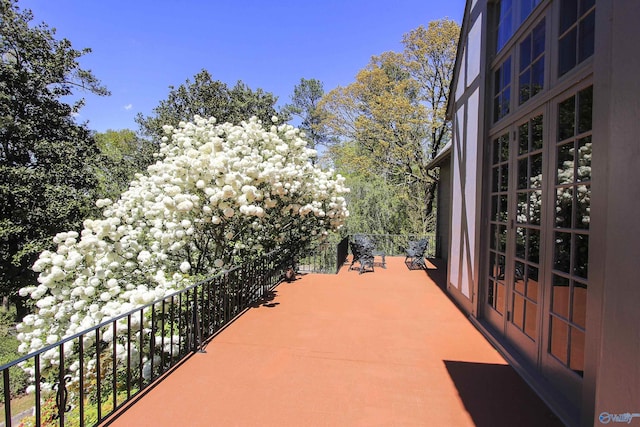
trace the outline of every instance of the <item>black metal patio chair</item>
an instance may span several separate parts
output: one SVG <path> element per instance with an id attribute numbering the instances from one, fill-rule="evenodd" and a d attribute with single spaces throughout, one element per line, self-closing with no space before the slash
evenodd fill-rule
<path id="1" fill-rule="evenodd" d="M 353 257 L 352 261 L 349 267 L 349 270 L 358 269 L 360 274 L 369 271 L 374 272 L 374 252 L 375 246 L 371 241 L 363 236 L 355 235 L 350 243 L 351 250 Z M 353 265 L 357 262 L 359 263 L 359 268 Z"/>
<path id="2" fill-rule="evenodd" d="M 428 245 L 428 239 L 422 239 L 417 241 L 409 241 L 408 246 L 406 250 L 406 254 L 405 263 L 410 270 L 419 269 L 427 269 L 426 265 L 425 256 L 424 258 Z"/>

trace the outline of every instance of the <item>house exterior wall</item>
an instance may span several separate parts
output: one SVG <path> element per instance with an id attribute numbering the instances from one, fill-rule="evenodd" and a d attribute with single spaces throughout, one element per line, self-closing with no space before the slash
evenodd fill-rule
<path id="1" fill-rule="evenodd" d="M 590 349 L 589 367 L 596 372 L 594 380 L 585 391 L 585 402 L 593 400 L 591 394 L 595 393 L 594 424 L 598 426 L 600 414 L 640 413 L 640 287 L 638 282 L 640 251 L 640 57 L 637 53 L 640 45 L 640 4 L 634 1 L 602 0 L 598 2 L 598 37 L 594 67 L 595 121 L 594 137 L 606 143 L 594 147 L 593 227 L 594 233 L 590 263 L 594 271 L 593 298 L 589 303 L 589 310 L 595 314 L 591 320 L 599 334 L 594 334 Z M 636 418 L 630 423 L 640 425 L 640 419 Z"/>
<path id="2" fill-rule="evenodd" d="M 555 71 L 563 59 L 559 57 L 559 25 L 563 0 L 540 0 L 527 22 L 528 29 L 516 30 L 511 44 L 514 64 L 518 63 L 521 42 L 537 22 L 547 21 L 544 89 L 535 101 L 516 106 L 503 122 L 492 117 L 493 77 L 499 62 L 490 51 L 495 35 L 495 1 L 468 0 L 449 102 L 449 114 L 453 127 L 451 162 L 451 216 L 447 290 L 487 336 L 541 396 L 568 425 L 603 425 L 615 415 L 640 414 L 640 288 L 637 277 L 640 252 L 640 58 L 637 52 L 640 45 L 640 2 L 629 0 L 596 0 L 594 54 L 573 70 L 559 76 Z M 517 143 L 521 126 L 534 117 L 544 117 L 544 213 L 539 226 L 529 228 L 540 230 L 540 261 L 533 265 L 540 270 L 539 314 L 536 320 L 536 348 L 526 355 L 526 346 L 509 332 L 508 316 L 503 330 L 496 332 L 487 321 L 491 310 L 487 308 L 488 289 L 489 265 L 489 189 L 491 177 L 491 144 L 504 134 Z M 586 326 L 584 330 L 584 362 L 576 369 L 569 358 L 564 369 L 551 354 L 555 338 L 553 334 L 554 302 L 565 291 L 553 281 L 563 275 L 556 267 L 559 250 L 554 240 L 563 232 L 553 208 L 558 201 L 556 192 L 564 189 L 555 181 L 559 172 L 560 148 L 567 145 L 557 133 L 562 126 L 561 110 L 569 99 L 575 98 L 577 115 L 581 95 L 593 87 L 591 176 L 590 223 L 586 234 L 578 227 L 569 231 L 575 238 L 588 237 L 588 283 L 572 270 L 566 275 L 571 281 L 568 298 L 577 298 L 573 283 L 582 281 L 588 290 L 586 302 Z M 509 166 L 519 165 L 522 154 L 511 153 Z M 518 188 L 509 190 L 509 199 L 514 201 L 521 192 Z M 517 275 L 506 264 L 506 276 L 514 280 Z M 580 189 L 579 182 L 572 187 L 574 192 Z M 576 325 L 567 320 L 569 331 Z M 630 422 L 640 424 L 640 417 Z M 515 286 L 505 279 L 506 286 Z"/>
<path id="3" fill-rule="evenodd" d="M 462 34 L 457 61 L 458 71 L 452 83 L 454 97 L 452 126 L 453 130 L 453 142 L 451 160 L 452 186 L 451 195 L 451 224 L 448 278 L 448 290 L 461 306 L 470 312 L 475 313 L 476 291 L 477 293 L 480 207 L 480 181 L 482 152 L 480 143 L 484 130 L 482 113 L 484 109 L 481 103 L 484 96 L 484 58 L 482 54 L 486 41 L 482 28 L 486 19 L 486 2 L 474 2 L 468 3 L 463 29 L 469 29 Z"/>
<path id="4" fill-rule="evenodd" d="M 437 210 L 436 233 L 437 244 L 436 249 L 436 257 L 447 261 L 449 254 L 449 239 L 451 211 L 451 165 L 450 156 L 439 165 L 439 172 L 438 193 L 437 197 L 438 203 Z"/>

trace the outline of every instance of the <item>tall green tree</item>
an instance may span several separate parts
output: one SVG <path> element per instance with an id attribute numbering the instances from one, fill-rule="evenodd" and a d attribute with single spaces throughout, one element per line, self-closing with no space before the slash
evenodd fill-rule
<path id="1" fill-rule="evenodd" d="M 136 116 L 136 121 L 140 126 L 143 135 L 158 141 L 163 135 L 162 126 L 166 125 L 177 126 L 180 121 L 191 121 L 197 115 L 204 117 L 215 117 L 219 123 L 228 122 L 236 125 L 254 115 L 264 123 L 271 123 L 271 117 L 278 114 L 275 108 L 277 97 L 272 94 L 261 89 L 253 90 L 239 80 L 234 87 L 230 88 L 223 82 L 214 80 L 208 70 L 203 70 L 194 76 L 193 82 L 187 79 L 185 83 L 177 87 L 169 86 L 170 91 L 167 99 L 161 101 L 150 116 L 144 116 L 140 113 Z"/>
<path id="2" fill-rule="evenodd" d="M 148 166 L 154 162 L 153 154 L 157 151 L 154 143 L 138 136 L 134 131 L 129 129 L 113 130 L 108 130 L 94 135 L 97 146 L 103 157 L 102 162 L 95 165 L 96 173 L 99 185 L 98 192 L 102 198 L 117 199 L 122 191 L 126 190 L 136 173 L 144 172 Z"/>
<path id="3" fill-rule="evenodd" d="M 300 121 L 298 128 L 305 132 L 310 148 L 315 148 L 320 145 L 326 145 L 330 140 L 329 136 L 323 126 L 322 110 L 317 107 L 319 103 L 325 93 L 322 81 L 315 79 L 309 79 L 301 78 L 300 83 L 294 87 L 293 93 L 291 97 L 291 103 L 284 106 L 283 111 L 284 114 L 297 117 Z"/>
<path id="4" fill-rule="evenodd" d="M 372 172 L 384 178 L 386 182 L 395 186 L 397 193 L 403 193 L 410 207 L 409 212 L 413 226 L 413 232 L 425 232 L 432 228 L 437 177 L 431 174 L 427 167 L 450 137 L 450 129 L 445 117 L 447 97 L 453 69 L 459 28 L 455 21 L 445 20 L 431 22 L 427 28 L 420 27 L 403 36 L 404 51 L 400 53 L 388 52 L 373 57 L 367 67 L 359 72 L 355 82 L 345 87 L 338 87 L 324 96 L 319 105 L 323 112 L 323 124 L 330 130 L 332 135 L 344 142 L 355 142 L 360 148 L 357 159 L 361 164 L 363 156 L 368 158 Z"/>
<path id="5" fill-rule="evenodd" d="M 386 234 L 409 234 L 413 232 L 409 204 L 405 193 L 397 191 L 397 187 L 381 176 L 376 173 L 369 156 L 362 152 L 362 148 L 356 142 L 346 142 L 342 144 L 331 145 L 328 151 L 334 165 L 345 177 L 351 191 L 345 195 L 349 209 L 349 215 L 346 220 L 347 230 L 351 233 Z"/>
<path id="6" fill-rule="evenodd" d="M 17 290 L 24 285 L 34 283 L 36 278 L 30 267 L 42 250 L 52 247 L 52 236 L 61 231 L 79 229 L 82 221 L 94 209 L 93 202 L 98 183 L 94 171 L 94 164 L 101 161 L 100 153 L 88 129 L 74 121 L 73 115 L 82 105 L 82 99 L 71 106 L 61 101 L 62 97 L 73 94 L 75 89 L 84 89 L 99 95 L 108 95 L 107 91 L 90 71 L 81 68 L 78 59 L 91 50 L 75 50 L 68 39 L 55 39 L 55 31 L 43 23 L 35 26 L 28 25 L 34 19 L 30 10 L 20 11 L 15 0 L 0 0 L 0 295 L 14 297 Z"/>

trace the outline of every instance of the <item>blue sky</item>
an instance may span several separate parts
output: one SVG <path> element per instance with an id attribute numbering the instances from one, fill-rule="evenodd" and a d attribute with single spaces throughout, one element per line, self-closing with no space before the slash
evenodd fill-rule
<path id="1" fill-rule="evenodd" d="M 19 0 L 19 7 L 32 9 L 35 17 L 33 23 L 45 22 L 57 30 L 57 36 L 68 38 L 76 49 L 88 47 L 94 51 L 81 58 L 81 65 L 93 72 L 112 93 L 108 98 L 85 94 L 86 104 L 77 119 L 97 131 L 128 128 L 138 130 L 134 118 L 138 111 L 148 116 L 159 102 L 167 97 L 170 85 L 178 86 L 206 68 L 216 80 L 220 80 L 232 86 L 240 79 L 253 89 L 261 88 L 278 96 L 278 106 L 287 103 L 295 85 L 303 78 L 315 78 L 323 82 L 325 91 L 352 83 L 358 70 L 366 66 L 371 56 L 387 51 L 402 51 L 401 36 L 420 25 L 427 26 L 430 21 L 446 17 L 461 23 L 465 0 L 404 0 L 386 1 L 342 0 L 300 1 L 217 0 Z"/>

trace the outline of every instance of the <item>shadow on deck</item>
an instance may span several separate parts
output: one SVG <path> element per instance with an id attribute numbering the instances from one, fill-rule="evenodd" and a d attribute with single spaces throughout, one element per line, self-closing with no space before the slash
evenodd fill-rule
<path id="1" fill-rule="evenodd" d="M 113 426 L 302 426 L 514 426 L 558 426 L 563 425 L 456 307 L 443 290 L 447 275 L 438 264 L 430 264 L 430 271 L 409 271 L 401 258 L 388 258 L 388 268 L 361 275 L 344 267 L 338 275 L 306 275 L 293 282 L 279 285 L 270 299 L 246 312 L 210 342 L 205 353 L 194 354 L 106 424 Z"/>

